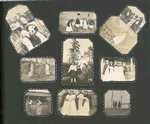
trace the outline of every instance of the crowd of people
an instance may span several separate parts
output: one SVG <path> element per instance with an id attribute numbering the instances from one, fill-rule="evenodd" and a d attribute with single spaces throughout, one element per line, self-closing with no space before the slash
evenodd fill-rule
<path id="1" fill-rule="evenodd" d="M 9 19 L 8 18 L 8 23 L 13 31 L 14 34 L 17 35 L 17 41 L 20 37 L 21 39 L 21 44 L 22 42 L 21 46 L 27 51 L 30 51 L 31 50 L 35 47 L 42 43 L 42 42 L 46 41 L 46 36 L 39 31 L 39 30 L 35 23 L 34 25 L 32 22 L 36 21 L 35 20 L 34 18 L 30 19 L 25 16 L 20 14 L 21 13 L 16 13 L 18 14 L 13 17 L 13 20 Z M 14 39 L 13 37 L 14 41 L 16 41 L 15 37 Z"/>
<path id="2" fill-rule="evenodd" d="M 91 95 L 88 94 L 88 91 L 84 90 L 85 91 L 79 90 L 79 93 L 77 94 L 74 93 L 74 90 L 65 90 L 65 92 L 62 97 L 60 105 L 61 109 L 61 114 L 65 116 L 67 115 L 70 116 L 88 116 L 91 114 L 89 113 L 92 108 L 92 100 Z"/>
<path id="3" fill-rule="evenodd" d="M 125 70 L 123 66 L 122 67 L 122 62 L 120 61 L 116 61 L 112 62 L 114 61 L 105 60 L 105 63 L 103 67 L 102 74 L 102 80 L 105 81 L 125 81 Z"/>
<path id="4" fill-rule="evenodd" d="M 72 63 L 69 68 L 68 73 L 70 73 L 70 76 L 71 82 L 77 82 L 77 77 L 78 77 L 82 80 L 92 81 L 92 74 L 89 72 L 93 71 L 91 70 L 91 66 L 88 64 L 87 59 L 86 61 L 82 55 L 81 58 L 78 63 L 77 65 L 75 62 L 72 62 Z"/>
<path id="5" fill-rule="evenodd" d="M 90 18 L 90 15 L 88 14 L 89 19 L 84 18 L 80 18 L 80 13 L 77 13 L 78 17 L 76 19 L 74 18 L 70 19 L 67 23 L 66 28 L 66 32 L 73 32 L 73 27 L 75 27 L 77 31 L 81 28 L 86 30 L 87 29 L 93 29 L 95 24 L 94 20 Z"/>

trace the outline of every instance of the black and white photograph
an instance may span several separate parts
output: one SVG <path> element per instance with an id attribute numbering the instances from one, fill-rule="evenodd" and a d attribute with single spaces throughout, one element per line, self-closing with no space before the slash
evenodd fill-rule
<path id="1" fill-rule="evenodd" d="M 63 42 L 63 47 L 62 70 L 62 84 L 92 84 L 93 82 L 93 47 L 93 43 L 88 39 L 70 38 Z"/>
<path id="2" fill-rule="evenodd" d="M 67 33 L 65 34 L 74 33 L 78 33 L 76 34 L 81 33 L 81 34 L 84 33 L 95 33 L 95 32 L 97 29 L 97 20 L 96 20 L 97 18 L 95 13 L 93 12 L 77 12 L 79 11 L 72 12 L 64 11 L 60 13 L 59 18 L 59 29 L 61 32 L 62 33 Z"/>
<path id="3" fill-rule="evenodd" d="M 22 5 L 18 5 L 13 8 L 9 10 L 6 16 L 6 19 L 12 31 L 9 38 L 15 49 L 18 54 L 24 55 L 36 47 L 48 40 L 50 36 L 50 33 L 47 28 L 43 21 L 39 19 L 33 17 L 33 16 L 29 10 L 27 6 Z"/>
<path id="4" fill-rule="evenodd" d="M 64 116 L 90 116 L 96 112 L 97 110 L 97 97 L 95 93 L 91 90 L 79 89 L 65 89 L 60 92 L 59 91 L 58 98 L 58 111 Z"/>
<path id="5" fill-rule="evenodd" d="M 143 27 L 146 22 L 145 19 L 145 15 L 135 6 L 127 6 L 119 16 L 121 20 L 135 32 L 138 33 L 141 28 Z"/>
<path id="6" fill-rule="evenodd" d="M 130 107 L 130 95 L 128 91 L 124 90 L 109 90 L 105 93 L 104 100 L 105 98 L 104 103 L 104 111 L 107 116 L 113 116 L 111 117 L 118 116 L 125 116 L 129 115 L 131 110 Z"/>
<path id="7" fill-rule="evenodd" d="M 51 97 L 51 93 L 46 89 L 29 89 L 25 94 L 25 111 L 28 115 L 35 116 L 49 116 L 47 115 L 51 114 L 52 109 L 51 107 L 52 103 L 50 102 L 52 102 Z"/>
<path id="8" fill-rule="evenodd" d="M 20 62 L 20 71 L 21 81 L 26 82 L 34 82 L 43 81 L 41 82 L 55 81 L 56 79 L 56 65 L 55 65 L 56 63 L 54 58 L 22 58 Z"/>
<path id="9" fill-rule="evenodd" d="M 101 74 L 100 78 L 101 76 L 102 81 L 124 81 L 122 82 L 127 81 L 133 81 L 135 80 L 136 72 L 136 62 L 134 58 L 129 58 L 131 57 L 125 58 L 126 57 L 118 58 L 113 57 L 111 58 L 109 57 L 105 57 L 100 60 L 101 71 L 100 76 Z"/>

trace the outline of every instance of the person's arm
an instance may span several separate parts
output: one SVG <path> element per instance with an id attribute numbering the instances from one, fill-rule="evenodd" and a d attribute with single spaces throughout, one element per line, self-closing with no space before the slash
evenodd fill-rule
<path id="1" fill-rule="evenodd" d="M 69 68 L 68 73 L 71 71 L 72 67 L 72 64 Z"/>

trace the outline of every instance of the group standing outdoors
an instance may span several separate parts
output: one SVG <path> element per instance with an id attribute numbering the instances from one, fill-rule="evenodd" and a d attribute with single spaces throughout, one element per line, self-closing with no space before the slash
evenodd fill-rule
<path id="1" fill-rule="evenodd" d="M 43 77 L 45 75 L 46 76 L 48 76 L 53 73 L 50 71 L 50 66 L 47 61 L 46 59 L 45 61 L 42 59 L 37 59 L 37 62 L 35 62 L 31 61 L 30 67 L 29 71 L 28 76 L 32 78 L 33 77 Z"/>
<path id="2" fill-rule="evenodd" d="M 20 14 L 20 13 L 16 13 L 18 14 L 14 16 L 13 19 L 14 20 L 8 19 L 8 22 L 10 26 L 13 30 L 13 32 L 18 36 L 16 37 L 22 38 L 21 44 L 22 43 L 24 47 L 23 48 L 27 51 L 29 51 L 40 44 L 41 43 L 45 41 L 46 40 L 46 36 L 40 32 L 39 33 L 38 27 L 34 24 L 28 24 L 32 21 L 25 16 Z M 34 21 L 34 19 L 31 20 Z"/>
<path id="3" fill-rule="evenodd" d="M 42 109 L 42 101 L 41 103 L 40 98 L 38 98 L 36 102 L 36 115 L 41 115 Z M 31 98 L 28 103 L 29 112 L 30 111 L 34 110 L 33 109 L 33 102 Z"/>
<path id="4" fill-rule="evenodd" d="M 129 26 L 132 30 L 136 32 L 137 31 L 138 31 L 143 21 L 143 17 L 141 17 L 132 12 L 131 9 L 127 8 L 126 8 L 120 16 L 121 20 Z"/>
<path id="5" fill-rule="evenodd" d="M 83 56 L 81 56 L 81 58 L 78 63 L 77 65 L 75 62 L 72 62 L 72 63 L 69 68 L 68 73 L 70 73 L 71 81 L 72 82 L 76 82 L 77 81 L 77 77 L 78 77 L 83 80 L 86 80 L 86 78 L 89 82 L 90 78 L 87 78 L 91 76 L 88 76 L 88 72 L 90 69 L 91 68 L 89 64 L 88 66 L 88 63 L 86 59 L 85 60 Z"/>
<path id="6" fill-rule="evenodd" d="M 123 65 L 122 67 L 122 62 L 120 61 L 114 61 L 114 64 L 113 61 L 106 60 L 105 63 L 105 64 L 102 71 L 102 80 L 105 81 L 125 81 L 125 73 Z"/>
<path id="7" fill-rule="evenodd" d="M 120 109 L 122 104 L 120 100 L 119 101 L 115 100 L 113 102 L 113 108 L 119 108 Z"/>
<path id="8" fill-rule="evenodd" d="M 84 18 L 80 18 L 80 13 L 77 13 L 77 18 L 76 19 L 74 18 L 71 19 L 67 22 L 66 27 L 66 32 L 73 32 L 73 27 L 75 27 L 77 31 L 81 28 L 84 29 L 93 29 L 95 24 L 94 19 L 93 21 L 90 17 L 90 14 L 88 14 L 89 19 Z"/>
<path id="9" fill-rule="evenodd" d="M 61 109 L 61 114 L 64 115 L 79 116 L 77 115 L 82 116 L 88 116 L 90 115 L 90 111 L 92 108 L 92 100 L 91 95 L 88 94 L 88 91 L 83 91 L 82 93 L 82 90 L 79 90 L 79 93 L 77 94 L 74 93 L 74 90 L 66 90 L 62 97 L 60 105 Z"/>

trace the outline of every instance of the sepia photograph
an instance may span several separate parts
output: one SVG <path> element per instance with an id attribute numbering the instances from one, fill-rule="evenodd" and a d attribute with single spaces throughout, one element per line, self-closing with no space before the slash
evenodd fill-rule
<path id="1" fill-rule="evenodd" d="M 48 116 L 51 112 L 51 108 L 52 110 L 51 105 L 52 104 L 51 101 L 52 101 L 51 98 L 51 93 L 46 89 L 29 89 L 25 94 L 25 111 L 28 115 L 35 116 Z"/>
<path id="2" fill-rule="evenodd" d="M 137 39 L 138 35 L 128 26 L 117 16 L 111 16 L 103 25 L 100 29 L 100 36 L 104 38 L 107 42 L 120 52 L 122 54 L 128 54 L 136 44 L 137 43 Z"/>
<path id="3" fill-rule="evenodd" d="M 128 26 L 136 33 L 138 33 L 141 28 L 143 27 L 146 22 L 145 19 L 145 15 L 135 6 L 127 6 L 119 16 L 122 21 L 126 24 L 128 25 L 126 26 Z"/>
<path id="4" fill-rule="evenodd" d="M 136 63 L 134 58 L 124 58 L 126 57 L 119 58 L 111 57 L 113 58 L 107 57 L 103 58 L 102 58 L 100 62 L 101 69 L 101 73 L 100 73 L 102 81 L 133 81 L 135 80 L 136 68 Z"/>
<path id="5" fill-rule="evenodd" d="M 93 43 L 88 39 L 69 38 L 63 42 L 63 47 L 62 70 L 62 83 L 65 84 L 92 84 L 93 82 L 93 47 Z"/>
<path id="6" fill-rule="evenodd" d="M 61 12 L 59 16 L 59 30 L 63 33 L 69 34 L 74 33 L 95 33 L 95 32 L 97 29 L 97 18 L 95 13 L 93 12 L 71 12 L 63 11 L 65 12 Z"/>
<path id="7" fill-rule="evenodd" d="M 12 31 L 10 37 L 9 37 L 11 42 L 15 49 L 18 54 L 24 55 L 36 47 L 48 40 L 50 36 L 50 32 L 48 30 L 46 26 L 42 20 L 33 17 L 33 16 L 29 10 L 27 6 L 22 5 L 18 5 L 13 8 L 9 10 L 6 16 L 6 19 Z"/>
<path id="8" fill-rule="evenodd" d="M 56 65 L 55 65 L 56 63 L 54 58 L 22 58 L 20 62 L 20 70 L 21 80 L 24 82 L 34 82 L 43 81 L 41 82 L 48 81 L 55 81 L 56 79 Z"/>
<path id="9" fill-rule="evenodd" d="M 59 91 L 58 98 L 58 111 L 64 116 L 90 116 L 95 113 L 96 113 L 97 109 L 97 97 L 95 93 L 91 90 L 87 90 L 81 89 L 83 90 L 79 89 L 80 90 L 76 89 L 65 89 L 60 92 Z"/>
<path id="10" fill-rule="evenodd" d="M 109 90 L 105 93 L 104 100 L 105 98 L 104 105 L 104 111 L 107 116 L 126 116 L 130 114 L 130 93 L 129 95 L 128 91 L 124 90 Z"/>

